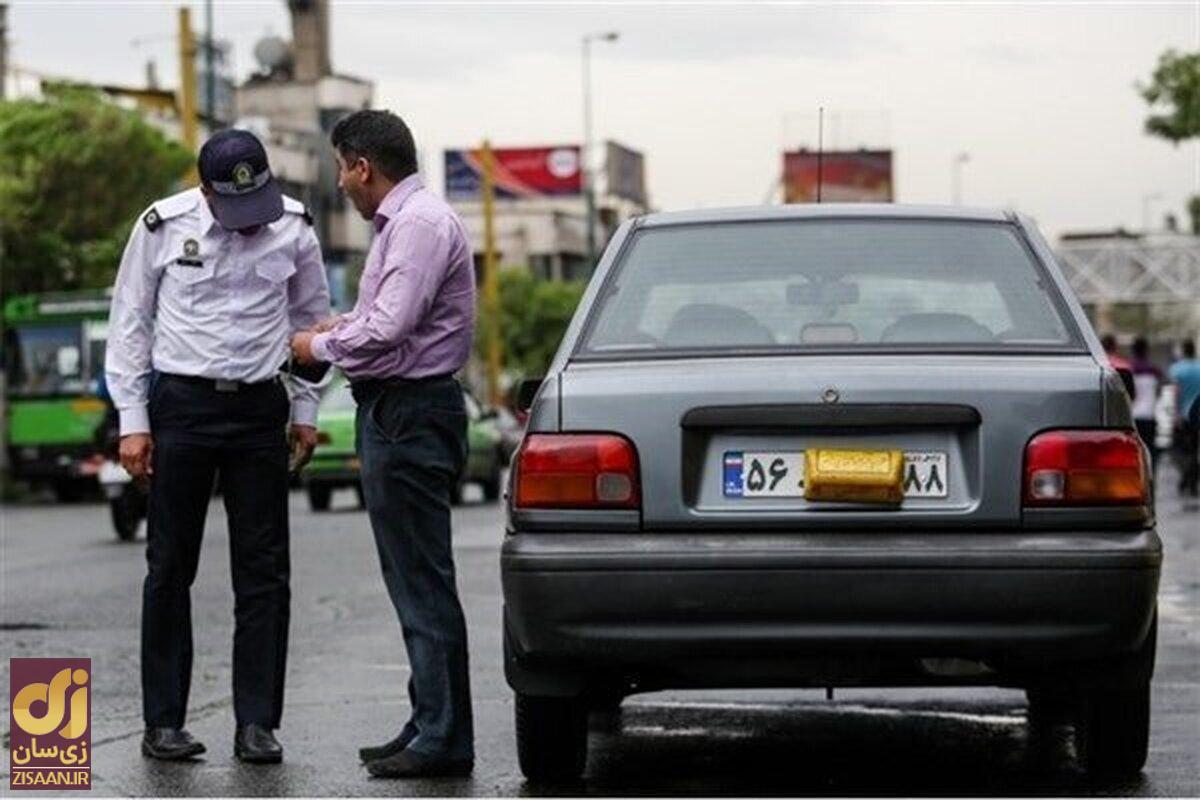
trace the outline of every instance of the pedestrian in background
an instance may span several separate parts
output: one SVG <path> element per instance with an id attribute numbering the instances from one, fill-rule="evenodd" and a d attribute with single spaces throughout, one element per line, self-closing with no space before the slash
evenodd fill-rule
<path id="1" fill-rule="evenodd" d="M 1133 343 L 1130 363 L 1135 389 L 1132 411 L 1136 428 L 1151 454 L 1152 472 L 1156 474 L 1159 453 L 1156 442 L 1157 432 L 1157 408 L 1163 383 L 1163 372 L 1149 359 L 1149 343 L 1144 337 L 1137 337 Z"/>
<path id="2" fill-rule="evenodd" d="M 475 298 L 473 256 L 462 222 L 444 201 L 425 188 L 417 172 L 416 147 L 406 123 L 388 111 L 356 111 L 335 125 L 331 137 L 339 169 L 339 186 L 375 231 L 353 311 L 292 338 L 296 359 L 330 362 L 347 372 L 357 404 L 356 439 L 365 498 L 387 589 L 400 621 L 411 671 L 408 687 L 412 715 L 392 741 L 359 750 L 370 774 L 379 778 L 468 774 L 474 759 L 466 626 L 457 592 L 451 546 L 451 493 L 465 462 L 467 420 L 462 389 L 453 375 L 464 366 L 472 345 Z"/>
<path id="3" fill-rule="evenodd" d="M 1182 497 L 1196 499 L 1200 494 L 1200 457 L 1197 452 L 1200 445 L 1200 363 L 1197 359 L 1194 339 L 1183 340 L 1181 347 L 1181 358 L 1170 367 L 1169 374 L 1176 387 L 1178 416 L 1177 429 L 1181 467 L 1179 490 Z"/>
<path id="4" fill-rule="evenodd" d="M 198 170 L 202 185 L 156 202 L 135 225 L 120 266 L 113 295 L 106 362 L 107 384 L 119 413 L 121 463 L 136 479 L 149 478 L 147 573 L 143 590 L 141 666 L 145 729 L 142 747 L 145 756 L 169 760 L 195 757 L 206 749 L 184 729 L 193 659 L 190 589 L 196 574 L 207 510 L 218 475 L 228 518 L 235 609 L 233 656 L 234 752 L 242 761 L 280 762 L 283 750 L 274 736 L 282 712 L 290 603 L 288 533 L 289 420 L 296 465 L 307 460 L 315 444 L 318 385 L 292 377 L 292 399 L 280 378 L 290 334 L 329 315 L 329 294 L 319 245 L 304 205 L 281 195 L 260 142 L 248 131 L 226 130 L 211 136 L 199 153 Z"/>

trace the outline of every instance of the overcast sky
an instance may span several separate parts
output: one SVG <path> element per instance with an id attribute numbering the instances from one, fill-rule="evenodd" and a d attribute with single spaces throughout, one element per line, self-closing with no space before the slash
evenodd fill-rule
<path id="1" fill-rule="evenodd" d="M 826 146 L 889 146 L 894 149 L 898 201 L 944 203 L 951 198 L 951 160 L 959 151 L 971 154 L 962 174 L 965 203 L 1013 207 L 1034 215 L 1050 235 L 1079 228 L 1141 227 L 1145 208 L 1156 222 L 1169 210 L 1181 216 L 1186 196 L 1200 190 L 1200 142 L 1178 147 L 1144 135 L 1145 104 L 1135 91 L 1164 49 L 1200 50 L 1200 2 L 1128 5 L 1003 3 L 897 4 L 469 5 L 335 2 L 331 17 L 334 70 L 375 80 L 377 105 L 398 111 L 414 128 L 431 181 L 440 191 L 442 148 L 474 144 L 488 135 L 496 146 L 569 143 L 581 139 L 580 38 L 584 32 L 617 29 L 620 41 L 595 45 L 593 69 L 596 139 L 613 138 L 646 153 L 651 201 L 660 209 L 761 203 L 778 174 L 783 146 L 816 145 L 816 107 L 826 107 Z M 15 1 L 10 11 L 11 61 L 22 68 L 64 77 L 133 84 L 143 81 L 145 61 L 155 59 L 164 84 L 175 83 L 175 3 Z M 238 3 L 216 1 L 215 36 L 233 41 L 238 75 L 253 69 L 252 44 L 266 33 L 291 36 L 285 1 Z M 203 4 L 194 1 L 193 25 L 203 28 Z"/>

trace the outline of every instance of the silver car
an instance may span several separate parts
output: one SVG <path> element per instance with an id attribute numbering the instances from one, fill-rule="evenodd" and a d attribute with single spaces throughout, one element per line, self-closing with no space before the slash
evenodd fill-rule
<path id="1" fill-rule="evenodd" d="M 544 381 L 535 387 L 527 436 L 513 461 L 502 559 L 507 680 L 515 692 L 520 767 L 530 779 L 571 779 L 585 768 L 588 712 L 636 692 L 681 688 L 985 685 L 1025 688 L 1034 718 L 1051 709 L 1073 713 L 1082 760 L 1091 773 L 1136 774 L 1146 761 L 1161 545 L 1156 533 L 1147 452 L 1134 431 L 1127 394 L 1033 223 L 1014 214 L 958 208 L 822 205 L 656 214 L 621 227 L 607 249 Z"/>

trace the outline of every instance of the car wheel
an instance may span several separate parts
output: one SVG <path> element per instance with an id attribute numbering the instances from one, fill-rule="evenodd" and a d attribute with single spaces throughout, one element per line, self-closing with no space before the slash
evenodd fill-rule
<path id="1" fill-rule="evenodd" d="M 320 512 L 326 511 L 330 508 L 332 492 L 332 487 L 321 484 L 309 484 L 307 491 L 311 511 Z"/>
<path id="2" fill-rule="evenodd" d="M 144 515 L 143 504 L 138 497 L 131 495 L 138 490 L 129 486 L 120 496 L 110 501 L 110 508 L 112 523 L 118 538 L 122 541 L 130 541 L 135 540 L 138 528 Z"/>
<path id="3" fill-rule="evenodd" d="M 1142 769 L 1147 759 L 1149 738 L 1150 708 L 1150 683 L 1146 683 L 1133 689 L 1092 690 L 1086 695 L 1083 724 L 1077 734 L 1080 738 L 1080 749 L 1085 769 L 1093 776 L 1116 778 L 1135 777 Z"/>
<path id="4" fill-rule="evenodd" d="M 367 507 L 364 490 L 361 483 L 357 483 L 354 487 L 359 505 L 361 508 L 366 509 Z"/>
<path id="5" fill-rule="evenodd" d="M 515 716 L 518 758 L 521 771 L 532 782 L 564 782 L 576 780 L 582 775 L 586 763 L 587 743 L 587 709 L 578 698 L 538 697 L 516 692 L 515 701 Z"/>
<path id="6" fill-rule="evenodd" d="M 53 485 L 53 491 L 57 501 L 64 504 L 71 503 L 76 503 L 82 500 L 86 494 L 87 488 L 86 484 L 81 481 L 73 479 L 64 479 L 55 482 Z"/>

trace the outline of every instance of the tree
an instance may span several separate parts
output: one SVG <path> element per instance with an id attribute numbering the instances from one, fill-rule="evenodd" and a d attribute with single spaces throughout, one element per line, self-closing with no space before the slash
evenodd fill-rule
<path id="1" fill-rule="evenodd" d="M 1158 64 L 1148 84 L 1138 86 L 1139 92 L 1149 105 L 1151 112 L 1144 124 L 1149 134 L 1166 139 L 1176 145 L 1189 139 L 1200 137 L 1200 52 L 1184 54 L 1168 49 L 1160 56 Z M 1188 201 L 1193 233 L 1200 236 L 1200 195 L 1195 195 Z"/>
<path id="2" fill-rule="evenodd" d="M 506 372 L 515 380 L 544 374 L 574 313 L 585 287 L 584 283 L 537 280 L 526 268 L 508 267 L 500 270 L 500 323 L 503 362 Z M 476 351 L 480 358 L 486 358 L 485 334 L 488 329 L 487 312 L 481 304 L 479 321 L 476 328 Z"/>
<path id="3" fill-rule="evenodd" d="M 9 293 L 104 287 L 111 284 L 130 228 L 143 208 L 176 187 L 193 160 L 192 154 L 131 111 L 120 108 L 90 90 L 62 89 L 49 93 L 44 101 L 22 100 L 0 103 L 0 239 L 4 246 L 4 292 Z"/>

